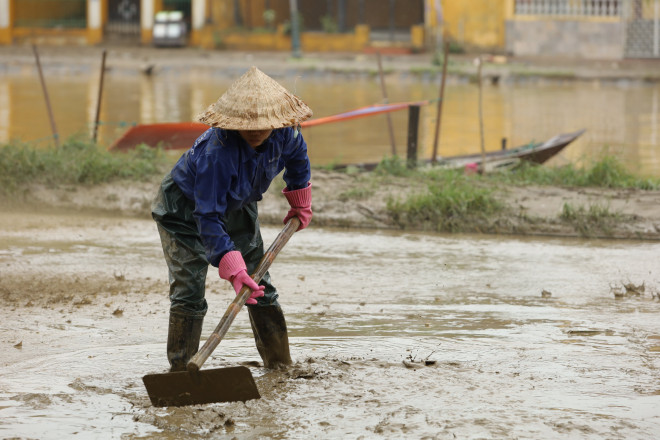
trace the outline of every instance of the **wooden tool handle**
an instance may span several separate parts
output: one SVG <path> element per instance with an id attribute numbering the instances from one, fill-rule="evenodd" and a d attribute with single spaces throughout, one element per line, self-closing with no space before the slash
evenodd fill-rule
<path id="1" fill-rule="evenodd" d="M 243 286 L 239 293 L 232 302 L 216 327 L 213 333 L 211 334 L 202 347 L 192 358 L 187 365 L 188 372 L 194 372 L 198 371 L 226 334 L 234 319 L 251 294 L 251 290 L 247 286 Z M 300 226 L 300 221 L 297 217 L 293 217 L 288 222 L 262 257 L 257 268 L 251 277 L 257 283 L 261 280 L 280 251 Z"/>

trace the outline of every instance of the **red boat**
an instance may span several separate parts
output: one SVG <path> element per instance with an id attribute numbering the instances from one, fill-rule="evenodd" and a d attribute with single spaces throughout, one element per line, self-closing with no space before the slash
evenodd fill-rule
<path id="1" fill-rule="evenodd" d="M 154 147 L 160 147 L 164 149 L 189 149 L 193 143 L 209 126 L 201 123 L 193 122 L 179 122 L 172 123 L 141 124 L 130 128 L 125 134 L 111 145 L 110 150 L 118 150 L 123 151 L 131 149 L 140 144 L 144 144 Z M 336 115 L 313 119 L 305 121 L 300 125 L 304 128 L 334 122 L 353 119 L 406 109 L 412 105 L 419 106 L 429 104 L 431 101 L 418 101 L 387 104 L 377 104 L 360 108 Z"/>

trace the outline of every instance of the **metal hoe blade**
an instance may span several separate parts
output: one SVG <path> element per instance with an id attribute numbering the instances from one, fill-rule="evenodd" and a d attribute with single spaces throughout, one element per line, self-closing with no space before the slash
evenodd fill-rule
<path id="1" fill-rule="evenodd" d="M 261 398 L 249 368 L 242 366 L 204 370 L 194 372 L 179 372 L 144 375 L 143 380 L 152 404 L 157 407 L 174 406 L 181 406 L 219 402 L 244 401 Z"/>

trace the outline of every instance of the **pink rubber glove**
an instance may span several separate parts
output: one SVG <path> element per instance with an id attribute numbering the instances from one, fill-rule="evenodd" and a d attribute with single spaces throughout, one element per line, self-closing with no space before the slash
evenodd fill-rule
<path id="1" fill-rule="evenodd" d="M 311 202 L 312 204 L 311 188 L 312 186 L 311 181 L 306 188 L 291 191 L 285 188 L 282 192 L 286 198 L 291 208 L 284 219 L 283 223 L 286 224 L 288 220 L 295 216 L 300 220 L 300 225 L 297 231 L 301 230 L 307 227 L 311 221 L 312 215 Z"/>
<path id="2" fill-rule="evenodd" d="M 238 295 L 244 284 L 253 291 L 245 304 L 253 305 L 257 304 L 256 298 L 263 297 L 265 287 L 257 284 L 247 273 L 247 269 L 240 251 L 230 251 L 222 257 L 218 268 L 220 277 L 231 282 L 236 293 Z"/>

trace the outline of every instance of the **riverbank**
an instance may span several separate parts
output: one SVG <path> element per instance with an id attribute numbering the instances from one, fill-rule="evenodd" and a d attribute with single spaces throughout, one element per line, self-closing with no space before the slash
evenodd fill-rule
<path id="1" fill-rule="evenodd" d="M 39 46 L 40 61 L 44 70 L 52 74 L 90 73 L 100 68 L 102 51 L 107 51 L 106 68 L 113 73 L 159 75 L 193 73 L 209 73 L 220 76 L 234 77 L 254 65 L 274 76 L 297 74 L 334 75 L 378 75 L 377 55 L 358 53 L 305 53 L 299 58 L 293 58 L 290 52 L 242 52 L 211 50 L 192 48 L 160 48 L 137 46 L 108 46 L 91 47 L 85 46 Z M 556 81 L 660 82 L 660 60 L 588 60 L 568 58 L 493 56 L 489 54 L 450 54 L 447 76 L 460 80 L 473 80 L 477 70 L 474 60 L 480 55 L 484 61 L 483 76 L 494 83 L 537 80 Z M 382 54 L 382 68 L 386 74 L 407 77 L 437 78 L 441 75 L 441 67 L 433 53 L 416 54 Z M 0 72 L 8 74 L 19 74 L 35 68 L 35 57 L 31 46 L 27 45 L 0 46 Z"/>
<path id="2" fill-rule="evenodd" d="M 634 240 L 660 240 L 660 190 L 589 188 L 507 184 L 474 179 L 475 186 L 487 185 L 505 208 L 493 216 L 462 224 L 457 232 L 470 233 L 535 236 L 610 238 Z M 426 187 L 403 177 L 389 176 L 385 179 L 374 179 L 366 173 L 349 173 L 315 169 L 313 173 L 313 203 L 314 215 L 312 227 L 334 227 L 354 229 L 397 229 L 434 231 L 433 225 L 398 223 L 388 209 L 388 200 L 403 200 L 412 194 L 424 192 Z M 4 200 L 2 209 L 36 210 L 43 209 L 88 212 L 92 211 L 128 217 L 148 218 L 150 214 L 150 203 L 161 177 L 153 177 L 146 181 L 123 180 L 97 185 L 35 185 L 25 190 L 20 202 Z M 284 183 L 276 179 L 260 204 L 260 217 L 263 224 L 278 226 L 288 207 L 280 192 Z"/>

